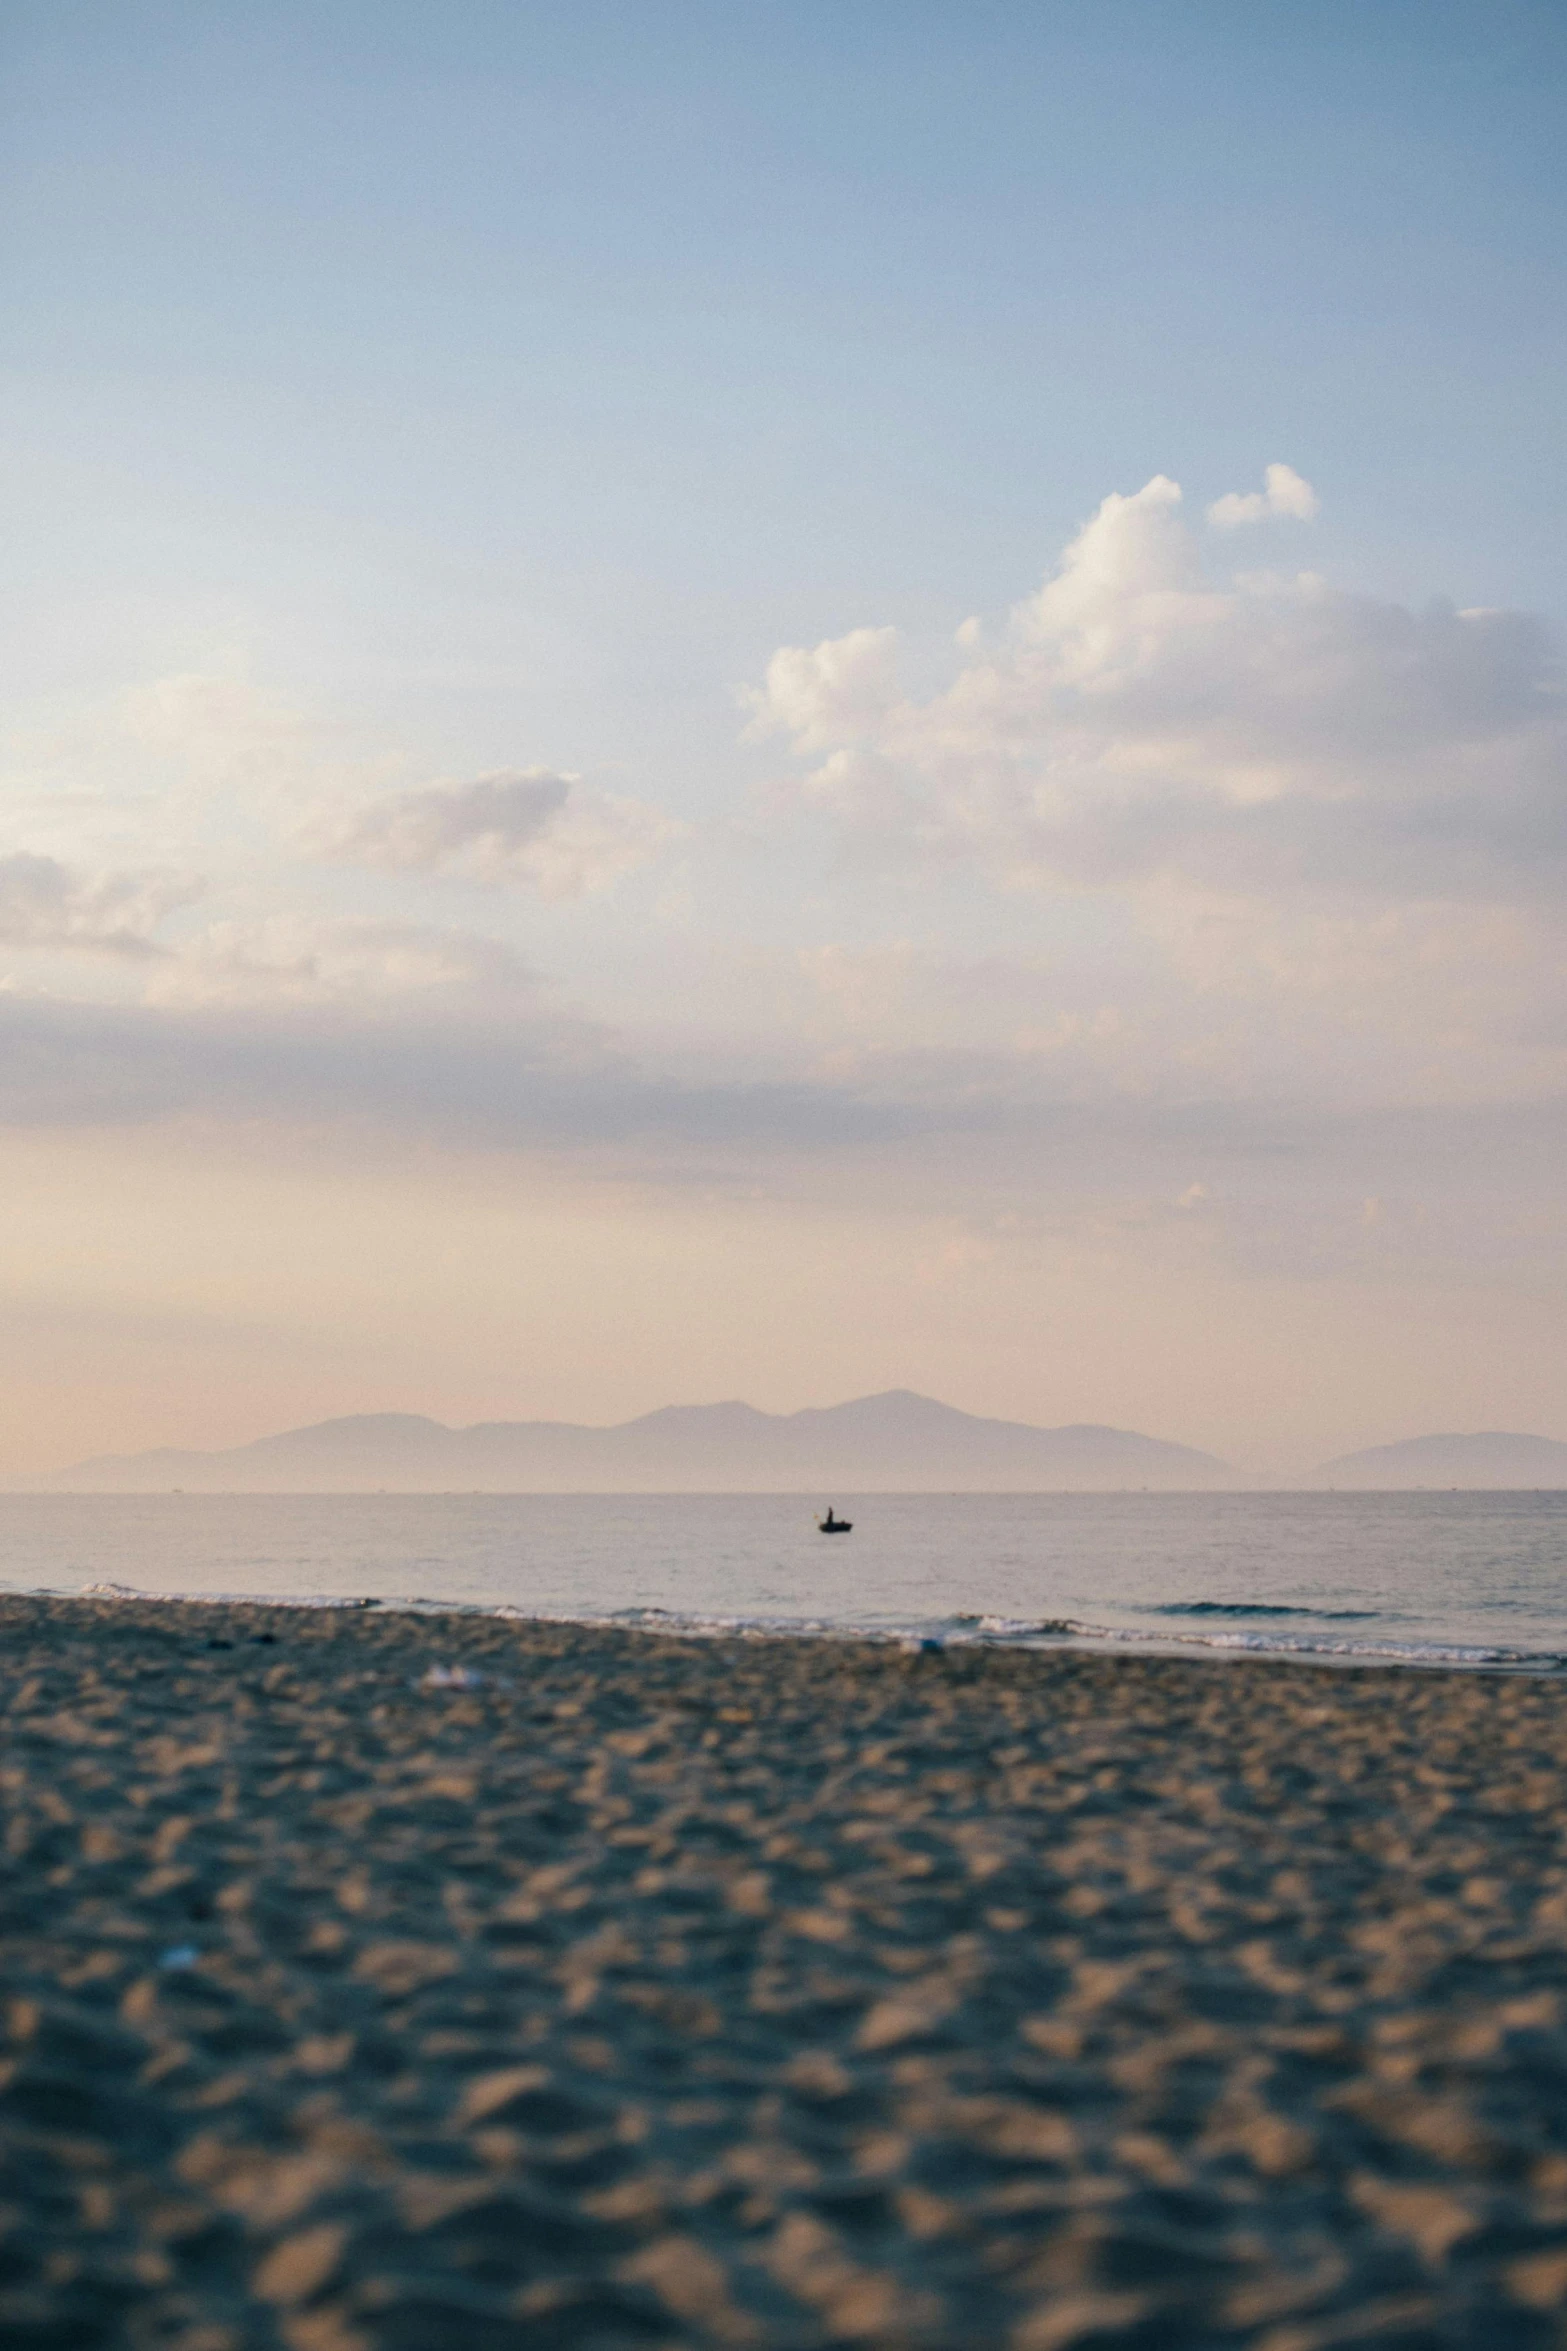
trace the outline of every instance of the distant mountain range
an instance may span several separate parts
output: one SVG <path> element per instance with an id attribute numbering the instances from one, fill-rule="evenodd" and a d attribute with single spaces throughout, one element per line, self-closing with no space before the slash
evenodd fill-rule
<path id="1" fill-rule="evenodd" d="M 1348 1454 L 1321 1466 L 1310 1482 L 1342 1489 L 1401 1489 L 1422 1488 L 1503 1489 L 1567 1488 L 1567 1443 L 1537 1436 L 1500 1432 L 1434 1434 Z"/>
<path id="2" fill-rule="evenodd" d="M 96 1458 L 49 1475 L 9 1481 L 10 1491 L 125 1492 L 809 1492 L 823 1499 L 877 1491 L 974 1492 L 1253 1490 L 1270 1485 L 1347 1490 L 1567 1488 L 1567 1443 L 1520 1434 L 1431 1435 L 1345 1455 L 1295 1479 L 1263 1479 L 1194 1449 L 1111 1427 L 1081 1424 L 1052 1429 L 974 1416 L 903 1389 L 824 1408 L 773 1416 L 740 1402 L 670 1407 L 609 1428 L 554 1422 L 495 1422 L 454 1429 L 418 1415 L 384 1414 L 334 1419 L 222 1451 L 165 1450 Z"/>
<path id="3" fill-rule="evenodd" d="M 160 1451 L 97 1458 L 45 1477 L 11 1482 L 32 1491 L 169 1492 L 578 1492 L 807 1491 L 823 1497 L 880 1491 L 1016 1491 L 1221 1488 L 1250 1482 L 1207 1453 L 1114 1428 L 1084 1425 L 1049 1430 L 971 1415 L 910 1392 L 898 1390 L 822 1409 L 773 1416 L 738 1402 L 664 1409 L 609 1429 L 552 1422 L 496 1422 L 454 1429 L 420 1416 L 391 1414 L 335 1419 L 224 1451 Z"/>

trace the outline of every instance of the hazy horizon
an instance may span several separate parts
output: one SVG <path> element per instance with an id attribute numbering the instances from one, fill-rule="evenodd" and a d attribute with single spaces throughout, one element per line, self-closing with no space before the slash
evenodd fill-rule
<path id="1" fill-rule="evenodd" d="M 1204 4 L 783 7 L 278 4 L 260 12 L 15 4 L 3 25 L 7 696 L 0 766 L 0 1475 L 173 1443 L 212 1450 L 363 1409 L 613 1425 L 687 1395 L 742 1396 L 773 1413 L 906 1385 L 987 1418 L 1136 1429 L 1271 1474 L 1430 1431 L 1567 1429 L 1567 731 L 1559 544 L 1567 18 L 1530 0 L 1300 13 Z"/>
<path id="2" fill-rule="evenodd" d="M 727 1444 L 741 1452 L 750 1427 L 758 1422 L 768 1429 L 794 1429 L 801 1422 L 830 1422 L 859 1408 L 893 1408 L 893 1416 L 914 1407 L 914 1426 L 927 1408 L 986 1427 L 1062 1440 L 1088 1436 L 1128 1436 L 1137 1444 L 1183 1447 L 1157 1431 L 1073 1419 L 1051 1429 L 994 1415 L 971 1415 L 961 1406 L 904 1387 L 802 1407 L 791 1413 L 768 1413 L 739 1395 L 712 1399 L 673 1399 L 625 1420 L 578 1422 L 547 1413 L 531 1419 L 489 1418 L 475 1422 L 444 1422 L 431 1413 L 395 1410 L 337 1415 L 287 1429 L 258 1429 L 231 1446 L 181 1446 L 178 1440 L 130 1453 L 95 1451 L 70 1462 L 34 1462 L 13 1476 L 50 1476 L 118 1460 L 221 1460 L 307 1436 L 353 1431 L 368 1434 L 429 1432 L 458 1439 L 516 1432 L 617 1439 L 654 1425 L 696 1425 L 713 1461 Z M 1299 1476 L 1314 1476 L 1348 1463 L 1411 1459 L 1418 1448 L 1469 1448 L 1567 1448 L 1567 1442 L 1539 1429 L 1490 1429 L 1423 1429 L 1375 1446 L 1356 1446 L 1328 1461 L 1303 1460 L 1291 1466 Z M 1233 1473 L 1246 1491 L 1269 1480 L 1269 1472 L 1243 1460 L 1193 1450 L 1193 1458 L 1211 1458 L 1216 1468 Z M 718 1415 L 746 1415 L 740 1422 L 725 1422 Z M 852 1454 L 842 1467 L 855 1468 Z"/>

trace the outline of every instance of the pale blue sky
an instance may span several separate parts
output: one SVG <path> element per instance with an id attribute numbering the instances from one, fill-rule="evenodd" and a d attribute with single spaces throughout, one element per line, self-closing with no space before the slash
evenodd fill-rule
<path id="1" fill-rule="evenodd" d="M 357 1082 L 279 1074 L 329 1031 L 364 1080 L 370 1124 L 434 1142 L 426 1028 L 408 1029 L 408 988 L 460 1031 L 488 1117 L 526 1052 L 596 1056 L 596 1108 L 522 1118 L 513 1176 L 615 1254 L 674 1193 L 772 1204 L 738 1261 L 865 1262 L 848 1229 L 868 1202 L 938 1233 L 866 1272 L 855 1310 L 872 1339 L 816 1367 L 724 1331 L 568 1363 L 523 1394 L 462 1352 L 466 1291 L 323 1372 L 305 1322 L 283 1323 L 262 1412 L 367 1401 L 367 1362 L 391 1364 L 376 1401 L 605 1412 L 741 1386 L 760 1404 L 908 1381 L 994 1410 L 1160 1422 L 1160 1432 L 1243 1453 L 1407 1434 L 1406 1422 L 1481 1412 L 1490 1365 L 1525 1366 L 1488 1414 L 1567 1431 L 1560 1348 L 1518 1336 L 1561 1252 L 1527 1147 L 1478 1138 L 1477 1105 L 1548 1120 L 1566 1087 L 1567 994 L 1549 946 L 1563 806 L 1550 660 L 1523 622 L 1481 655 L 1416 618 L 1443 604 L 1563 617 L 1566 23 L 1557 6 L 1300 0 L 1300 5 L 31 5 L 13 0 L 1 26 L 4 556 L 9 655 L 0 833 L 0 947 L 29 1018 L 81 1022 L 94 1006 L 131 1022 L 71 1080 L 68 1125 L 92 1134 L 106 1202 L 128 1100 L 196 1187 L 220 1254 L 236 1120 L 272 1136 L 295 1204 L 302 1118 L 316 1151 L 379 1166 L 382 1145 L 322 1140 L 322 1101 Z M 1238 571 L 1321 574 L 1342 606 L 1252 599 L 1205 678 L 1128 704 L 1112 740 L 1082 735 L 1119 669 L 1029 769 L 1028 812 L 1015 748 L 1042 740 L 1038 676 L 994 688 L 1012 714 L 958 744 L 938 698 L 1111 494 L 1182 486 L 1217 595 Z M 1253 1339 L 1298 1281 L 1323 1313 L 1322 1377 L 1394 1285 L 1443 1328 L 1450 1275 L 1497 1334 L 1450 1393 L 1430 1387 L 1428 1337 L 1375 1375 L 1388 1402 L 1257 1401 Z M 502 872 L 472 850 L 410 846 L 363 810 L 436 785 L 539 768 L 582 776 L 573 832 Z M 1079 1397 L 1032 1370 L 1025 1337 L 991 1376 L 984 1274 L 1082 1313 L 1082 1261 L 1115 1229 L 1112 1324 Z M 1211 1395 L 1148 1380 L 1135 1298 L 1167 1277 L 1151 1202 L 1226 1203 L 1202 1265 L 1180 1260 L 1214 1347 Z M 780 691 L 746 734 L 777 648 L 899 631 L 904 717 L 842 719 Z M 188 1434 L 194 1390 L 148 1340 L 145 1414 L 76 1381 L 62 1341 L 57 1421 L 88 1438 Z M 1335 1119 L 1446 1117 L 1455 1186 L 1387 1241 L 1406 1143 L 1346 1143 Z M 1321 510 L 1205 530 L 1209 503 L 1285 463 Z M 196 1286 L 213 1364 L 269 1284 Z M 1058 795 L 1158 771 L 1166 797 L 1066 819 Z M 151 1315 L 111 1249 L 73 1313 Z M 650 1084 L 686 1089 L 679 1147 L 637 1145 Z M 1422 799 L 1399 744 L 1461 745 Z M 19 1136 L 56 1130 L 25 1086 L 4 1114 Z M 1200 796 L 1244 816 L 1215 844 Z M 941 1169 L 895 1142 L 940 1130 Z M 1126 1140 L 1128 1101 L 1164 1140 Z"/>
<path id="2" fill-rule="evenodd" d="M 1555 6 L 1363 5 L 591 6 L 25 6 L 5 12 L 7 402 L 13 496 L 49 533 L 21 573 L 30 607 L 92 574 L 116 655 L 227 613 L 290 673 L 386 694 L 386 672 L 530 627 L 585 675 L 545 690 L 538 757 L 627 756 L 635 728 L 595 707 L 651 698 L 673 727 L 777 643 L 875 618 L 936 626 L 1019 592 L 1102 495 L 1164 471 L 1213 496 L 1283 451 L 1325 494 L 1314 559 L 1341 580 L 1397 596 L 1561 608 L 1555 498 L 1566 299 L 1560 141 L 1567 82 L 1567 20 Z M 478 756 L 513 759 L 514 690 L 459 698 Z M 404 683 L 413 724 L 445 723 L 446 698 Z"/>

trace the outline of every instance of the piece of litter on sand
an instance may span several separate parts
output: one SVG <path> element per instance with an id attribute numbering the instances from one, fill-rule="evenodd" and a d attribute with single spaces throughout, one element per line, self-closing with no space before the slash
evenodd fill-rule
<path id="1" fill-rule="evenodd" d="M 943 1654 L 945 1646 L 942 1640 L 933 1636 L 911 1636 L 906 1637 L 901 1644 L 905 1654 Z"/>
<path id="2" fill-rule="evenodd" d="M 158 1963 L 159 1968 L 166 1972 L 184 1972 L 195 1968 L 199 1964 L 200 1954 L 195 1945 L 181 1944 L 172 1947 L 161 1954 Z"/>
<path id="3" fill-rule="evenodd" d="M 476 1669 L 466 1666 L 433 1664 L 416 1683 L 414 1687 L 428 1689 L 474 1690 L 483 1686 L 486 1677 Z"/>

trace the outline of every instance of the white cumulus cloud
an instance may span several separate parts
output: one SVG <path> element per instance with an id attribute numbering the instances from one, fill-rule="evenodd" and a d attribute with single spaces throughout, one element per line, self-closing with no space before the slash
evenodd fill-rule
<path id="1" fill-rule="evenodd" d="M 770 658 L 762 688 L 747 691 L 742 699 L 754 714 L 750 731 L 756 734 L 779 732 L 792 735 L 803 749 L 815 749 L 872 731 L 897 698 L 896 630 L 889 627 L 861 627 L 836 640 L 825 640 L 813 648 L 783 647 Z"/>
<path id="2" fill-rule="evenodd" d="M 1224 587 L 1207 578 L 1175 483 L 1160 475 L 1135 494 L 1107 497 L 1040 590 L 1017 607 L 997 649 L 963 660 L 949 688 L 929 699 L 835 709 L 830 693 L 764 696 L 811 765 L 801 792 L 882 854 L 977 862 L 1008 884 L 1121 887 L 1163 882 L 1257 897 L 1305 887 L 1410 899 L 1537 900 L 1567 880 L 1567 710 L 1553 647 L 1542 625 L 1521 613 L 1406 607 L 1332 587 L 1318 576 L 1252 577 Z M 852 636 L 809 657 L 819 677 L 834 674 L 827 654 L 856 645 Z M 890 676 L 894 647 L 877 631 L 876 674 Z"/>
<path id="3" fill-rule="evenodd" d="M 1259 492 L 1226 494 L 1208 507 L 1208 521 L 1221 529 L 1231 529 L 1270 519 L 1313 520 L 1320 510 L 1320 500 L 1310 483 L 1286 463 L 1272 463 L 1265 468 L 1265 488 Z"/>

